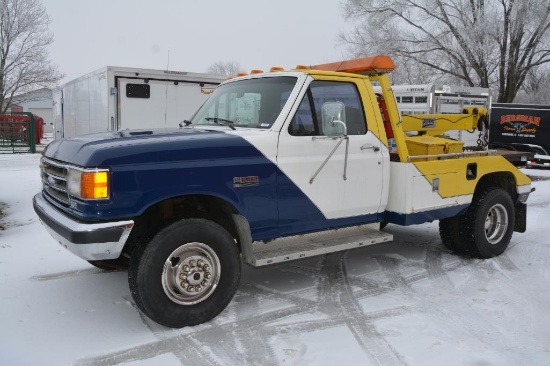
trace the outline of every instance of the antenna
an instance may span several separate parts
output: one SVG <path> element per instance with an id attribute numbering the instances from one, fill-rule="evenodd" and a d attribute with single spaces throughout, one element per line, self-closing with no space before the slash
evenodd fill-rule
<path id="1" fill-rule="evenodd" d="M 169 71 L 170 54 L 170 49 L 169 51 L 168 49 L 167 54 L 168 52 L 167 57 L 167 65 L 166 70 Z"/>

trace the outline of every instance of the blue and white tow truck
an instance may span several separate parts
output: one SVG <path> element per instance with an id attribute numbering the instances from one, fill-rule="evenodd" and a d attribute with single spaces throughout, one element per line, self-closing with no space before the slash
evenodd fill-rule
<path id="1" fill-rule="evenodd" d="M 463 142 L 440 136 L 446 131 L 487 126 L 485 108 L 467 108 L 460 114 L 400 116 L 387 74 L 396 67 L 387 55 L 359 59 L 287 70 L 258 71 L 223 82 L 190 120 L 173 129 L 116 131 L 56 140 L 46 147 L 40 162 L 43 190 L 34 197 L 34 208 L 46 228 L 61 245 L 97 267 L 107 269 L 128 267 L 129 288 L 138 307 L 154 321 L 172 328 L 204 323 L 219 314 L 230 302 L 239 285 L 242 262 L 256 267 L 391 241 L 392 235 L 379 229 L 386 224 L 410 225 L 439 220 L 442 243 L 456 253 L 486 259 L 500 254 L 507 248 L 513 232 L 526 230 L 526 201 L 531 191 L 531 180 L 501 156 L 490 150 L 464 150 Z M 373 82 L 381 87 L 379 94 L 374 91 Z"/>

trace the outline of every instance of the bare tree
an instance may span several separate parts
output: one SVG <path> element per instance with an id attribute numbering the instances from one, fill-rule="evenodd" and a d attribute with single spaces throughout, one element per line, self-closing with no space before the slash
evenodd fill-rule
<path id="1" fill-rule="evenodd" d="M 351 46 L 355 53 L 384 53 L 395 57 L 398 65 L 411 61 L 418 65 L 418 70 L 429 71 L 432 78 L 448 78 L 472 86 L 492 87 L 498 91 L 498 102 L 512 102 L 530 73 L 540 70 L 539 66 L 550 63 L 550 1 L 544 0 L 346 0 L 344 7 L 346 18 L 358 21 L 355 29 L 349 34 L 342 35 L 342 39 Z"/>
<path id="2" fill-rule="evenodd" d="M 513 102 L 531 104 L 550 104 L 550 64 L 548 64 L 531 71 L 528 75 L 522 88 L 514 100 Z"/>
<path id="3" fill-rule="evenodd" d="M 219 61 L 210 65 L 207 69 L 207 73 L 224 76 L 235 76 L 238 72 L 242 70 L 242 69 L 239 63 L 234 61 Z"/>
<path id="4" fill-rule="evenodd" d="M 42 87 L 47 87 L 59 81 L 63 75 L 58 72 L 56 67 L 52 65 L 48 57 L 47 46 L 53 42 L 53 35 L 47 30 L 50 20 L 43 6 L 39 0 L 0 0 L 0 112 L 4 113 L 10 108 L 14 96 L 23 93 Z"/>

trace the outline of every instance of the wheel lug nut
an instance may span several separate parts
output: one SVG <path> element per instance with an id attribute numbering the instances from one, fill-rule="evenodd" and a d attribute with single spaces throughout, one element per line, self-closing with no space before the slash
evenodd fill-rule
<path id="1" fill-rule="evenodd" d="M 206 280 L 203 280 L 201 283 L 202 286 L 206 286 L 207 282 Z"/>
<path id="2" fill-rule="evenodd" d="M 204 263 L 202 260 L 198 260 L 197 262 L 197 266 L 200 267 L 202 267 Z"/>
<path id="3" fill-rule="evenodd" d="M 187 272 L 190 270 L 190 267 L 186 265 L 183 267 L 183 269 L 186 273 Z"/>
<path id="4" fill-rule="evenodd" d="M 203 266 L 203 270 L 208 271 L 210 267 L 206 264 Z"/>
<path id="5" fill-rule="evenodd" d="M 200 286 L 196 286 L 196 290 L 197 292 L 202 290 L 202 287 Z"/>
<path id="6" fill-rule="evenodd" d="M 192 292 L 194 290 L 194 286 L 190 285 L 187 287 L 187 291 Z"/>
<path id="7" fill-rule="evenodd" d="M 205 272 L 204 278 L 206 279 L 210 279 L 211 275 L 208 271 L 206 274 Z"/>
<path id="8" fill-rule="evenodd" d="M 189 264 L 191 267 L 195 267 L 196 265 L 196 261 L 195 260 L 191 260 L 189 263 Z"/>

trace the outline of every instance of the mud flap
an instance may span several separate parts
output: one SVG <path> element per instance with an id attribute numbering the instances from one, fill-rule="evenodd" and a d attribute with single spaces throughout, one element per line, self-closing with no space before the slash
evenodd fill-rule
<path id="1" fill-rule="evenodd" d="M 523 203 L 517 203 L 515 206 L 515 222 L 514 231 L 522 233 L 526 231 L 526 223 L 527 205 Z"/>

